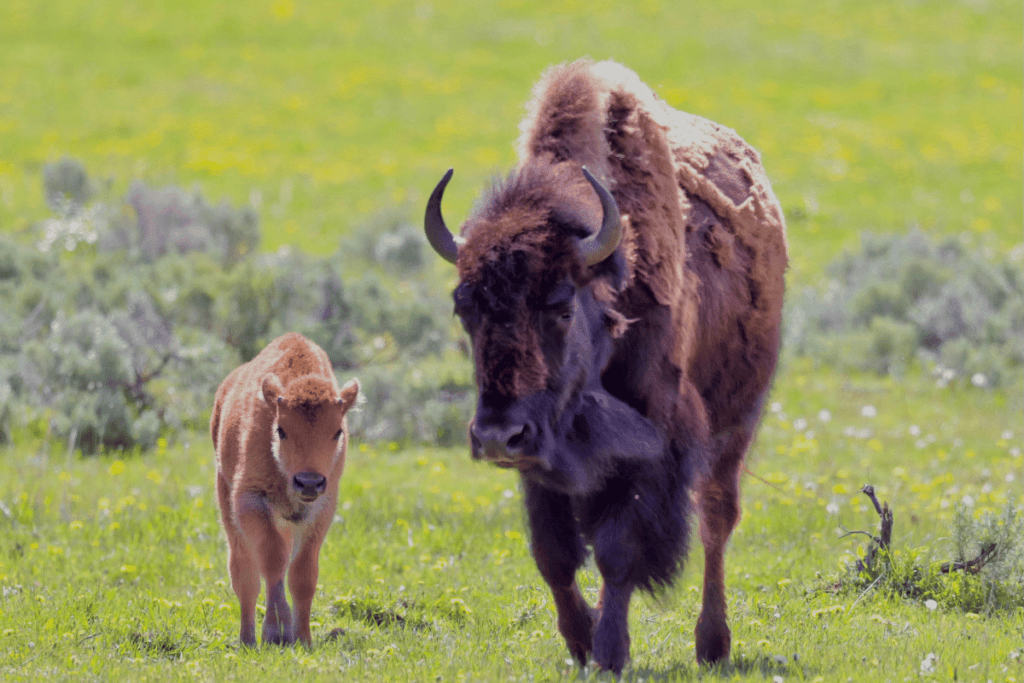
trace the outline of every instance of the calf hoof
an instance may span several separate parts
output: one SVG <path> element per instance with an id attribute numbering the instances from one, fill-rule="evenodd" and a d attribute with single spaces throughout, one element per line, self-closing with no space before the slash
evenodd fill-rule
<path id="1" fill-rule="evenodd" d="M 251 648 L 256 648 L 255 628 L 251 628 L 247 630 L 243 627 L 240 631 L 240 643 L 242 647 Z"/>
<path id="2" fill-rule="evenodd" d="M 293 644 L 295 641 L 294 637 L 291 637 L 286 634 L 278 633 L 270 633 L 272 634 L 263 633 L 262 640 L 263 644 L 284 646 Z"/>
<path id="3" fill-rule="evenodd" d="M 265 623 L 262 632 L 261 639 L 264 644 L 277 645 L 289 645 L 295 642 L 295 637 L 290 628 L 282 628 L 275 624 Z"/>
<path id="4" fill-rule="evenodd" d="M 695 633 L 697 663 L 711 665 L 727 659 L 730 653 L 731 645 L 731 634 L 727 625 L 723 622 L 716 624 L 702 617 L 698 622 Z"/>

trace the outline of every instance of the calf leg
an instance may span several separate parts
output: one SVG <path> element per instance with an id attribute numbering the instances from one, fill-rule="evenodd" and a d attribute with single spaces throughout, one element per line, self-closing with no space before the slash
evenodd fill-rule
<path id="1" fill-rule="evenodd" d="M 294 606 L 294 619 L 295 639 L 310 648 L 312 644 L 310 628 L 311 606 L 314 598 L 319 571 L 318 566 L 319 553 L 325 536 L 333 518 L 335 505 L 327 505 L 301 540 L 301 544 L 289 570 L 289 587 Z"/>
<path id="2" fill-rule="evenodd" d="M 700 535 L 705 551 L 705 563 L 702 610 L 695 629 L 696 655 L 699 663 L 714 663 L 730 656 L 731 634 L 727 624 L 724 573 L 724 551 L 728 539 L 740 518 L 739 477 L 745 454 L 752 438 L 753 428 L 737 427 L 716 437 L 714 461 L 710 473 L 698 484 L 699 500 Z"/>
<path id="3" fill-rule="evenodd" d="M 575 575 L 585 558 L 586 550 L 576 525 L 569 497 L 543 488 L 524 479 L 525 499 L 531 533 L 531 548 L 540 573 L 551 589 L 556 608 L 559 631 L 565 639 L 569 651 L 581 666 L 586 666 L 592 647 L 596 611 L 589 607 L 576 582 Z"/>
<path id="4" fill-rule="evenodd" d="M 284 644 L 294 642 L 291 612 L 285 595 L 284 578 L 290 553 L 290 542 L 274 527 L 269 509 L 259 496 L 248 492 L 235 496 L 238 523 L 245 541 L 267 586 L 267 606 L 261 637 L 263 643 Z"/>
<path id="5" fill-rule="evenodd" d="M 258 568 L 232 518 L 230 495 L 230 485 L 218 472 L 217 479 L 217 489 L 222 518 L 228 542 L 228 566 L 232 587 L 239 601 L 241 615 L 240 632 L 239 636 L 241 644 L 245 646 L 254 646 L 256 642 L 255 635 L 255 608 L 260 589 L 260 578 Z"/>
<path id="6" fill-rule="evenodd" d="M 277 644 L 290 644 L 295 640 L 291 610 L 288 604 L 286 596 L 283 577 L 274 582 L 268 580 L 267 601 L 267 609 L 264 619 L 261 637 L 262 643 Z"/>

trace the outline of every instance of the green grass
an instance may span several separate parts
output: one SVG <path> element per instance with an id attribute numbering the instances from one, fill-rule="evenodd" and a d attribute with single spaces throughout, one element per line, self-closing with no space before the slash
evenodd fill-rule
<path id="1" fill-rule="evenodd" d="M 32 223 L 46 216 L 40 169 L 65 154 L 79 158 L 114 197 L 133 180 L 201 186 L 208 197 L 259 206 L 266 250 L 290 243 L 321 255 L 334 252 L 339 238 L 383 209 L 419 217 L 426 195 L 449 165 L 457 170 L 444 207 L 451 222 L 459 221 L 490 176 L 509 168 L 523 104 L 543 67 L 582 56 L 615 58 L 633 68 L 671 104 L 731 126 L 758 148 L 789 218 L 790 286 L 815 283 L 823 265 L 866 230 L 901 231 L 912 225 L 1002 252 L 1022 242 L 1022 20 L 1019 5 L 1003 0 L 868 3 L 813 0 L 702 3 L 507 0 L 470 3 L 388 2 L 110 2 L 5 0 L 0 21 L 0 229 L 33 239 Z M 356 443 L 342 486 L 342 508 L 322 553 L 321 589 L 314 604 L 314 649 L 237 649 L 238 608 L 227 580 L 225 546 L 214 503 L 212 454 L 206 435 L 197 433 L 145 456 L 79 458 L 32 426 L 17 430 L 15 445 L 0 452 L 0 677 L 9 680 L 337 680 L 572 680 L 576 675 L 554 623 L 552 602 L 528 554 L 515 476 L 468 460 L 467 450 L 402 450 Z M 851 376 L 793 361 L 780 372 L 758 441 L 744 483 L 744 515 L 726 564 L 735 656 L 718 672 L 697 669 L 692 647 L 702 563 L 699 542 L 672 592 L 636 600 L 631 615 L 633 659 L 627 680 L 916 680 L 929 653 L 939 656 L 929 680 L 1024 680 L 1021 606 L 974 616 L 832 587 L 861 542 L 837 537 L 838 526 L 872 530 L 877 520 L 858 488 L 871 482 L 896 511 L 894 547 L 929 560 L 953 559 L 948 541 L 954 506 L 969 496 L 977 513 L 1021 500 L 1021 393 L 1019 384 L 993 392 L 947 387 L 913 373 L 901 380 Z M 592 599 L 599 585 L 590 567 L 582 583 Z M 454 276 L 439 263 L 431 275 L 437 283 Z"/>
<path id="2" fill-rule="evenodd" d="M 553 603 L 528 554 L 516 476 L 470 460 L 466 449 L 409 449 L 354 444 L 342 483 L 340 512 L 322 552 L 320 586 L 314 605 L 314 648 L 241 650 L 237 647 L 238 607 L 227 581 L 226 551 L 215 503 L 212 449 L 203 433 L 147 456 L 78 458 L 26 430 L 15 447 L 2 452 L 7 474 L 0 483 L 0 676 L 7 680 L 231 680 L 250 679 L 257 669 L 266 680 L 310 679 L 326 673 L 352 680 L 560 680 L 577 675 L 554 625 Z M 976 514 L 1021 500 L 1020 394 L 934 387 L 930 378 L 913 376 L 901 382 L 832 373 L 798 363 L 783 373 L 750 460 L 753 477 L 744 477 L 744 517 L 733 538 L 726 563 L 735 654 L 718 672 L 699 671 L 692 650 L 702 564 L 698 542 L 676 587 L 664 596 L 637 598 L 631 616 L 633 649 L 626 680 L 691 680 L 696 678 L 816 680 L 902 680 L 916 677 L 928 653 L 938 655 L 934 680 L 1023 680 L 1020 655 L 1024 607 L 1003 604 L 993 613 L 967 614 L 880 595 L 833 590 L 862 541 L 838 536 L 839 527 L 873 530 L 878 518 L 858 490 L 867 481 L 895 508 L 894 549 L 921 554 L 921 561 L 953 559 L 948 539 L 955 504 L 970 496 Z M 583 574 L 584 591 L 594 599 L 599 582 L 590 565 Z"/>
<path id="3" fill-rule="evenodd" d="M 470 4 L 396 0 L 371 3 L 269 0 L 242 3 L 63 1 L 56 5 L 7 0 L 0 28 L 0 229 L 21 231 L 43 215 L 40 166 L 68 153 L 120 191 L 136 176 L 158 183 L 200 184 L 210 197 L 260 203 L 268 250 L 288 242 L 321 253 L 333 252 L 339 236 L 383 206 L 401 205 L 418 217 L 427 194 L 449 165 L 458 172 L 445 200 L 450 221 L 460 220 L 489 177 L 510 167 L 522 107 L 543 67 L 583 56 L 617 59 L 634 69 L 671 104 L 731 126 L 759 149 L 790 221 L 794 282 L 813 282 L 823 264 L 864 230 L 901 231 L 913 224 L 946 234 L 965 232 L 989 248 L 1005 249 L 1022 241 L 1022 19 L 1017 3 L 1001 0 L 871 3 L 831 0 L 789 0 L 768 5 L 742 0 L 679 7 L 666 1 L 489 0 Z"/>

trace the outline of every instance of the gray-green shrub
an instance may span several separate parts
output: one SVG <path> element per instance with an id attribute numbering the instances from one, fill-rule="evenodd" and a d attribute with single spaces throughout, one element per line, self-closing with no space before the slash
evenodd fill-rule
<path id="1" fill-rule="evenodd" d="M 860 252 L 845 252 L 825 269 L 829 279 L 821 286 L 789 294 L 785 312 L 784 346 L 788 354 L 811 357 L 834 366 L 884 373 L 900 374 L 916 361 L 934 370 L 942 382 L 957 380 L 981 386 L 996 386 L 1019 374 L 1024 358 L 1024 274 L 1019 249 L 1009 256 L 986 257 L 963 246 L 957 237 L 936 243 L 916 228 L 901 236 L 863 234 Z"/>
<path id="2" fill-rule="evenodd" d="M 450 299 L 425 287 L 417 275 L 423 264 L 423 236 L 395 212 L 381 213 L 381 225 L 364 225 L 330 257 L 316 257 L 286 248 L 270 254 L 258 254 L 259 220 L 252 208 L 209 204 L 200 193 L 173 188 L 154 189 L 136 180 L 122 200 L 102 197 L 91 202 L 94 185 L 77 162 L 65 159 L 51 169 L 45 181 L 56 216 L 38 225 L 43 237 L 31 246 L 0 235 L 0 440 L 9 438 L 16 418 L 45 417 L 50 435 L 88 453 L 106 449 L 149 448 L 161 434 L 205 427 L 215 388 L 232 367 L 254 356 L 268 341 L 287 331 L 299 331 L 324 347 L 339 374 L 361 376 L 370 403 L 352 422 L 359 438 L 453 444 L 463 438 L 473 398 L 467 358 L 458 349 Z M 68 217 L 88 217 L 88 240 Z"/>

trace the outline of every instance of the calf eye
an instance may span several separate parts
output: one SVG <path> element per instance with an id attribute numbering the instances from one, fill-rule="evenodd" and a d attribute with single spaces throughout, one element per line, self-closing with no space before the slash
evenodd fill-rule
<path id="1" fill-rule="evenodd" d="M 342 429 L 339 429 L 333 437 L 333 440 L 337 441 L 339 440 L 342 433 Z"/>
<path id="2" fill-rule="evenodd" d="M 277 430 L 278 437 L 282 440 L 286 439 L 286 435 L 284 431 L 281 427 L 278 427 Z"/>

